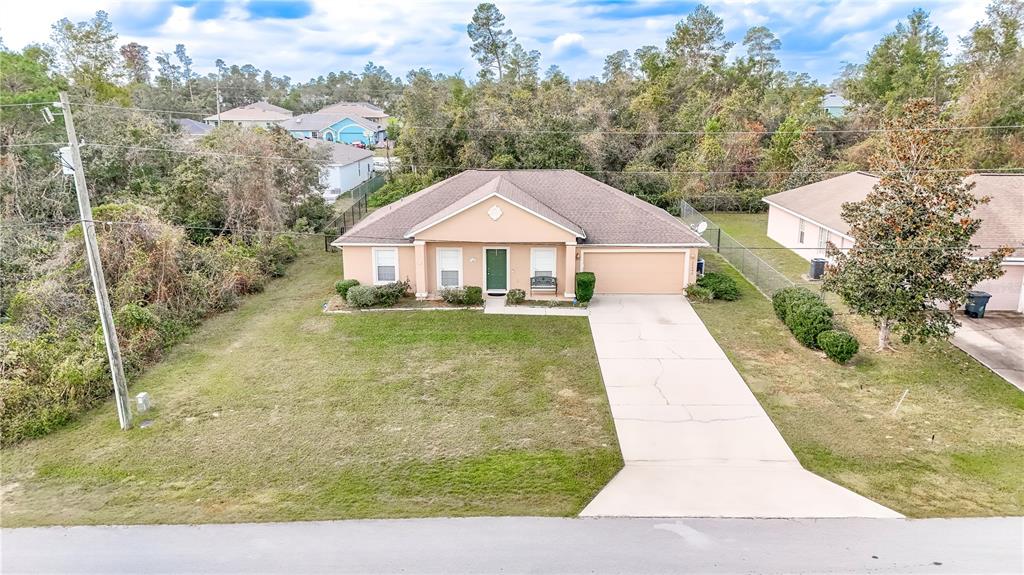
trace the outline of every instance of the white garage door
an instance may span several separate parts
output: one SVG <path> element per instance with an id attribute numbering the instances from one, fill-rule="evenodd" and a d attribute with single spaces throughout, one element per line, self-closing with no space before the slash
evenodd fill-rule
<path id="1" fill-rule="evenodd" d="M 595 293 L 614 294 L 682 294 L 685 284 L 686 251 L 663 252 L 613 252 L 583 251 L 583 269 L 594 273 L 596 277 Z"/>

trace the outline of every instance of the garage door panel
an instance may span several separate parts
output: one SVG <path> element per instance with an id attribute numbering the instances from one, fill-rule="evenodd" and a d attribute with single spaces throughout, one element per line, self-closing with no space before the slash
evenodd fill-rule
<path id="1" fill-rule="evenodd" d="M 583 255 L 583 269 L 592 272 L 596 275 L 595 293 L 602 294 L 678 294 L 683 291 L 685 270 L 685 252 L 654 253 L 634 252 L 588 252 Z"/>

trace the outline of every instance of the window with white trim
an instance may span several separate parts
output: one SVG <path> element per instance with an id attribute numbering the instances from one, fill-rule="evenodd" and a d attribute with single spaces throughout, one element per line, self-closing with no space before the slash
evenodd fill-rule
<path id="1" fill-rule="evenodd" d="M 819 227 L 818 244 L 818 249 L 824 251 L 827 246 L 829 234 L 828 230 L 823 227 Z"/>
<path id="2" fill-rule="evenodd" d="M 437 251 L 438 288 L 457 288 L 462 287 L 462 248 L 438 248 Z"/>
<path id="3" fill-rule="evenodd" d="M 397 281 L 398 275 L 398 257 L 397 248 L 373 248 L 373 278 L 375 284 L 383 284 Z"/>
<path id="4" fill-rule="evenodd" d="M 556 277 L 557 257 L 556 248 L 531 248 L 531 277 Z"/>
<path id="5" fill-rule="evenodd" d="M 803 244 L 805 239 L 805 222 L 801 219 L 798 223 L 798 243 Z"/>

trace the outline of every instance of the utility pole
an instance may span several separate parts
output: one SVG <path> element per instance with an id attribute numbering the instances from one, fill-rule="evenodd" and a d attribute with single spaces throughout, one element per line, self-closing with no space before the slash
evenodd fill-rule
<path id="1" fill-rule="evenodd" d="M 216 97 L 217 119 L 217 126 L 219 127 L 221 123 L 221 100 L 222 100 L 220 91 L 219 86 L 219 78 L 216 83 Z"/>
<path id="2" fill-rule="evenodd" d="M 98 306 L 114 388 L 114 393 L 121 430 L 127 430 L 132 426 L 126 379 L 117 336 L 110 307 L 109 299 L 95 234 L 95 230 L 89 196 L 70 104 L 66 92 L 60 92 L 60 99 L 74 170 L 74 180 L 89 267 Z"/>

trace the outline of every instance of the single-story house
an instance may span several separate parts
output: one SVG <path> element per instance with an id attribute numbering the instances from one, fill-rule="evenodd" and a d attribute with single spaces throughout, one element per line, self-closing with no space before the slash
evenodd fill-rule
<path id="1" fill-rule="evenodd" d="M 330 154 L 329 162 L 321 172 L 321 181 L 326 186 L 325 197 L 329 202 L 333 202 L 339 197 L 374 176 L 373 152 L 363 148 L 358 148 L 347 144 L 317 140 L 302 140 L 312 147 L 327 148 Z"/>
<path id="2" fill-rule="evenodd" d="M 267 129 L 272 128 L 280 122 L 292 117 L 293 112 L 284 108 L 271 104 L 265 101 L 254 102 L 254 103 L 234 108 L 205 118 L 204 121 L 208 124 L 215 126 L 225 123 L 233 124 L 242 127 L 259 127 Z"/>
<path id="3" fill-rule="evenodd" d="M 852 247 L 855 241 L 849 234 L 849 226 L 841 217 L 842 203 L 862 201 L 880 180 L 877 176 L 864 172 L 853 172 L 768 196 L 762 199 L 769 207 L 767 233 L 768 237 L 807 259 L 825 256 L 825 245 L 830 242 L 840 249 Z M 982 282 L 975 288 L 993 294 L 987 309 L 1024 311 L 1024 174 L 988 174 L 982 173 L 968 176 L 966 180 L 974 183 L 973 193 L 979 197 L 989 197 L 990 201 L 979 206 L 971 216 L 982 220 L 982 225 L 971 241 L 981 248 L 975 256 L 987 255 L 995 248 L 1007 245 L 1017 248 L 1003 263 L 1004 274 L 999 278 Z"/>
<path id="4" fill-rule="evenodd" d="M 187 118 L 179 118 L 174 119 L 174 123 L 178 125 L 184 135 L 191 138 L 198 138 L 209 134 L 213 129 L 212 125 Z"/>
<path id="5" fill-rule="evenodd" d="M 487 294 L 501 294 L 512 288 L 525 289 L 530 297 L 575 298 L 575 273 L 588 270 L 596 273 L 596 293 L 635 294 L 682 294 L 685 287 L 696 280 L 697 250 L 709 244 L 687 225 L 664 210 L 573 170 L 467 170 L 373 212 L 331 244 L 342 249 L 345 276 L 367 285 L 408 279 L 419 298 L 435 297 L 442 287 L 482 286 Z"/>
<path id="6" fill-rule="evenodd" d="M 313 114 L 304 114 L 282 121 L 279 125 L 297 138 L 321 139 L 330 142 L 340 142 L 348 144 L 359 142 L 366 146 L 382 144 L 386 139 L 386 129 L 379 124 L 361 117 L 330 113 L 315 113 Z"/>
<path id="7" fill-rule="evenodd" d="M 839 118 L 844 117 L 848 108 L 850 107 L 850 102 L 842 96 L 833 92 L 827 94 L 823 97 L 821 107 L 829 116 Z"/>
<path id="8" fill-rule="evenodd" d="M 382 108 L 367 102 L 347 102 L 343 101 L 325 107 L 315 112 L 318 114 L 337 114 L 352 117 L 357 117 L 364 118 L 379 124 L 386 126 L 389 116 Z"/>

